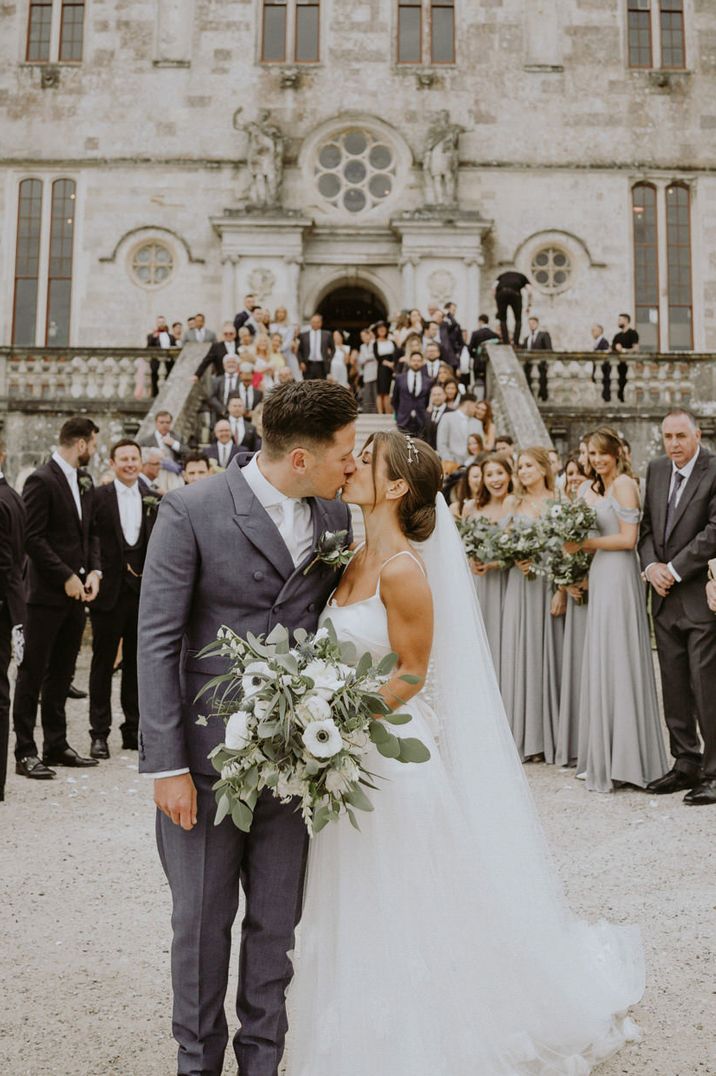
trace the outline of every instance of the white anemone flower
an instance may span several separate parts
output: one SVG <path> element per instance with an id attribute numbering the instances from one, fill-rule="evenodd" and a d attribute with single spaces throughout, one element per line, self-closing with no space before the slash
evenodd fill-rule
<path id="1" fill-rule="evenodd" d="M 345 679 L 337 667 L 319 659 L 315 659 L 308 663 L 303 671 L 303 675 L 311 679 L 314 683 L 315 688 L 322 693 L 334 693 L 344 685 Z"/>
<path id="2" fill-rule="evenodd" d="M 303 743 L 310 754 L 317 758 L 331 758 L 342 750 L 344 745 L 339 730 L 332 719 L 311 722 L 302 733 Z"/>
<path id="3" fill-rule="evenodd" d="M 227 748 L 234 750 L 240 750 L 246 747 L 250 741 L 251 735 L 249 726 L 250 718 L 250 714 L 245 711 L 236 711 L 229 716 L 225 731 L 224 742 Z"/>
<path id="4" fill-rule="evenodd" d="M 242 678 L 242 690 L 245 696 L 249 696 L 262 689 L 266 681 L 274 678 L 274 674 L 271 670 L 266 662 L 257 661 L 249 664 L 245 669 Z"/>

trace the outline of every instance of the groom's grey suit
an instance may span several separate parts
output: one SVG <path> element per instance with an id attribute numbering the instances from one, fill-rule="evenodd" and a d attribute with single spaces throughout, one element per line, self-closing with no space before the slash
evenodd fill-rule
<path id="1" fill-rule="evenodd" d="M 237 1013 L 241 1026 L 233 1041 L 241 1076 L 277 1076 L 287 1028 L 285 993 L 293 973 L 289 956 L 301 907 L 308 839 L 300 814 L 267 793 L 258 802 L 251 832 L 243 835 L 229 819 L 214 827 L 215 802 L 211 787 L 218 777 L 206 756 L 223 737 L 223 725 L 216 718 L 203 727 L 195 722 L 210 707 L 206 696 L 194 703 L 195 695 L 212 676 L 226 668 L 222 658 L 197 659 L 197 654 L 225 624 L 241 635 L 267 633 L 277 624 L 312 631 L 338 577 L 335 571 L 320 563 L 307 575 L 302 574 L 313 553 L 297 569 L 277 528 L 253 494 L 235 459 L 223 474 L 166 495 L 161 502 L 144 569 L 139 621 L 138 662 L 140 697 L 139 767 L 145 773 L 190 769 L 198 793 L 198 824 L 187 832 L 157 812 L 157 842 L 173 898 L 172 972 L 174 995 L 173 1033 L 179 1043 L 178 1073 L 219 1076 L 229 1035 L 223 1008 L 229 967 L 232 922 L 237 912 L 240 880 L 246 896 L 246 914 L 242 927 Z M 350 512 L 341 502 L 310 499 L 315 540 L 325 531 L 350 530 Z"/>

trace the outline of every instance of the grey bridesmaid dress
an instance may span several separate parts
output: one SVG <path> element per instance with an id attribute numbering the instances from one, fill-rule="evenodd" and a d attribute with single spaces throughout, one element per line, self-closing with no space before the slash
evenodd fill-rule
<path id="1" fill-rule="evenodd" d="M 555 762 L 559 766 L 575 766 L 579 755 L 580 697 L 581 690 L 582 668 L 588 611 L 588 603 L 579 604 L 569 595 L 564 624 L 564 640 Z"/>
<path id="2" fill-rule="evenodd" d="M 473 577 L 477 596 L 483 618 L 494 665 L 499 681 L 501 664 L 501 639 L 503 612 L 508 576 L 508 571 L 499 569 L 492 569 L 483 575 Z M 507 515 L 497 525 L 503 528 L 507 526 L 511 517 Z"/>
<path id="3" fill-rule="evenodd" d="M 554 763 L 560 699 L 560 686 L 563 634 L 563 618 L 552 617 L 550 610 L 553 591 L 551 583 L 541 576 L 529 581 L 517 567 L 509 570 L 504 601 L 501 638 L 500 687 L 509 723 L 522 760 L 543 753 L 546 762 Z"/>
<path id="4" fill-rule="evenodd" d="M 643 589 L 636 552 L 598 550 L 592 561 L 589 577 L 589 595 L 580 698 L 580 722 L 578 772 L 585 772 L 587 789 L 603 792 L 612 791 L 616 782 L 642 787 L 666 773 L 668 767 L 659 712 L 650 637 Z M 637 524 L 640 518 L 640 510 L 623 507 L 608 494 L 596 502 L 597 524 L 600 536 L 618 533 L 620 520 Z"/>

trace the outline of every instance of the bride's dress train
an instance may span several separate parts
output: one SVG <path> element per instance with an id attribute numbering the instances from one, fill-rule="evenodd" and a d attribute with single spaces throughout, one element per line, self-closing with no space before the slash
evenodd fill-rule
<path id="1" fill-rule="evenodd" d="M 408 705 L 413 720 L 390 731 L 423 739 L 433 752 L 428 764 L 404 765 L 371 752 L 371 768 L 379 777 L 373 813 L 359 813 L 360 834 L 344 819 L 325 828 L 312 842 L 295 978 L 289 996 L 288 1076 L 505 1076 L 509 1074 L 584 1075 L 639 1032 L 625 1011 L 640 999 L 645 985 L 639 929 L 578 921 L 565 905 L 504 714 L 471 581 L 451 519 L 443 503 L 435 536 L 422 549 L 435 602 L 436 626 L 433 653 L 438 718 L 420 695 Z M 325 609 L 339 636 L 380 657 L 390 650 L 386 613 L 378 591 L 370 600 Z"/>

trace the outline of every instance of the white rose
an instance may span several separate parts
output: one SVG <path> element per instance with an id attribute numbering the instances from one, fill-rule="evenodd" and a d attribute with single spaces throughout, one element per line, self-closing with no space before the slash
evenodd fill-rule
<path id="1" fill-rule="evenodd" d="M 316 659 L 308 663 L 303 671 L 303 675 L 311 679 L 314 683 L 315 688 L 323 692 L 328 692 L 333 693 L 343 686 L 344 680 L 336 667 L 324 661 Z"/>
<path id="2" fill-rule="evenodd" d="M 325 784 L 326 790 L 332 794 L 337 796 L 349 791 L 351 784 L 350 779 L 341 772 L 334 770 L 329 770 L 325 779 Z"/>
<path id="3" fill-rule="evenodd" d="M 327 720 L 331 718 L 332 711 L 328 702 L 321 695 L 311 694 L 306 697 L 297 708 L 297 714 L 302 721 L 306 724 L 316 721 Z"/>
<path id="4" fill-rule="evenodd" d="M 310 754 L 317 758 L 329 758 L 340 752 L 344 745 L 339 731 L 332 719 L 311 722 L 302 733 L 303 743 Z"/>
<path id="5" fill-rule="evenodd" d="M 231 714 L 226 725 L 224 741 L 227 748 L 234 750 L 240 750 L 246 747 L 250 741 L 251 737 L 249 726 L 250 718 L 250 714 L 241 710 Z"/>

